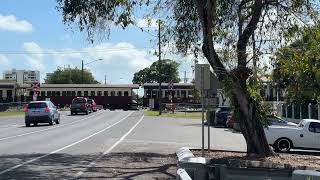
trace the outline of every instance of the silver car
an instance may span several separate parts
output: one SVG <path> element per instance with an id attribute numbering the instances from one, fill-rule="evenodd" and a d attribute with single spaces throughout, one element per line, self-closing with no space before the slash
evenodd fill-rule
<path id="1" fill-rule="evenodd" d="M 56 107 L 52 102 L 48 101 L 33 101 L 29 103 L 25 109 L 25 123 L 26 127 L 29 127 L 31 123 L 35 125 L 35 126 L 39 123 L 49 123 L 49 125 L 53 125 L 53 123 L 59 124 L 60 122 L 60 114 Z"/>

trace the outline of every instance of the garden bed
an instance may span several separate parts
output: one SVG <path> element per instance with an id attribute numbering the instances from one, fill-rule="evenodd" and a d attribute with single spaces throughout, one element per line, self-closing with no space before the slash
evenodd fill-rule
<path id="1" fill-rule="evenodd" d="M 276 154 L 276 156 L 264 158 L 250 157 L 246 156 L 246 153 L 242 152 L 222 151 L 205 151 L 205 158 L 209 159 L 209 164 L 225 164 L 228 166 L 235 166 L 246 167 L 250 166 L 259 167 L 280 168 L 304 170 L 308 169 L 313 170 L 320 170 L 320 152 L 293 152 L 285 154 L 284 153 Z M 195 157 L 201 157 L 201 150 L 191 150 Z"/>

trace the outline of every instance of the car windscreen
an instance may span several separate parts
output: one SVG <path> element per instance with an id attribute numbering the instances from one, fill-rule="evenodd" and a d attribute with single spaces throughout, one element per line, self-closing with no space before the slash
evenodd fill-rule
<path id="1" fill-rule="evenodd" d="M 289 122 L 285 120 L 275 116 L 267 116 L 267 119 L 272 122 L 286 123 Z"/>
<path id="2" fill-rule="evenodd" d="M 84 99 L 76 98 L 78 99 L 74 99 L 73 102 L 74 103 L 86 103 L 86 100 Z"/>
<path id="3" fill-rule="evenodd" d="M 35 109 L 42 108 L 46 108 L 47 106 L 47 104 L 45 103 L 30 103 L 28 106 L 29 109 Z"/>

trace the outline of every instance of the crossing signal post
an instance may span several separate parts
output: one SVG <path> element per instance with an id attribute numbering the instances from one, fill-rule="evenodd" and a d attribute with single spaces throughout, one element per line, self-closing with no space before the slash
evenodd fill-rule
<path id="1" fill-rule="evenodd" d="M 31 83 L 31 89 L 33 89 L 33 101 L 37 101 L 37 98 L 40 94 L 40 83 L 38 82 L 35 82 Z"/>

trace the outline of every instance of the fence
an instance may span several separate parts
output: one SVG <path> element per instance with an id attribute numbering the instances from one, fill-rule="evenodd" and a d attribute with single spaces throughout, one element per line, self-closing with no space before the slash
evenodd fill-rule
<path id="1" fill-rule="evenodd" d="M 175 113 L 176 112 L 201 112 L 202 110 L 202 104 L 185 103 L 173 103 Z M 170 103 L 163 103 L 162 105 L 162 109 L 165 111 L 170 111 L 172 107 L 172 104 Z M 206 110 L 209 108 L 216 108 L 218 107 L 218 103 L 217 105 L 206 105 L 204 106 Z"/>
<path id="2" fill-rule="evenodd" d="M 320 120 L 320 104 L 310 104 L 312 103 L 306 104 L 292 104 L 280 103 L 276 105 L 276 111 L 278 116 L 280 116 L 285 119 L 294 122 L 298 122 L 302 119 L 316 119 Z"/>
<path id="3" fill-rule="evenodd" d="M 25 102 L 13 102 L 9 103 L 0 103 L 0 112 L 11 111 L 22 111 L 24 106 L 26 106 L 24 105 L 28 103 Z"/>

